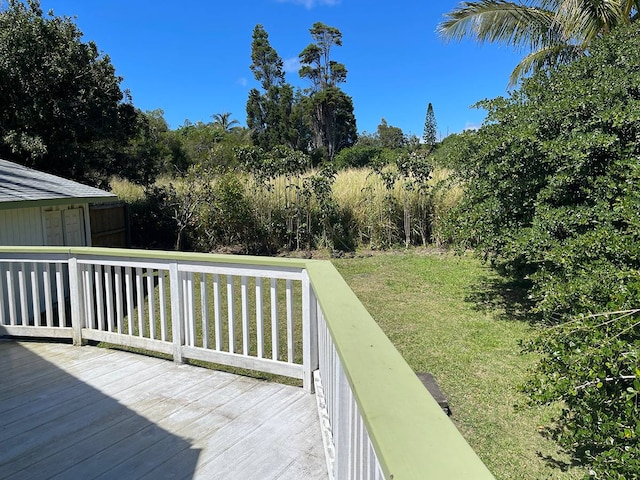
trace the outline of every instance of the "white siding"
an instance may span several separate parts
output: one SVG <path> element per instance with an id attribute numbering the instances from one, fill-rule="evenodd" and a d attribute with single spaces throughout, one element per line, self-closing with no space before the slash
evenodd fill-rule
<path id="1" fill-rule="evenodd" d="M 40 207 L 27 208 L 0 210 L 0 245 L 43 245 L 43 226 Z"/>

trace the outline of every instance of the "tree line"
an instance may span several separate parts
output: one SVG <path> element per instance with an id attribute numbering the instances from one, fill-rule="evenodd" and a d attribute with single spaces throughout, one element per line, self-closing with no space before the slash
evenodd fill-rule
<path id="1" fill-rule="evenodd" d="M 286 79 L 282 60 L 270 43 L 263 25 L 255 25 L 252 36 L 250 69 L 261 87 L 250 89 L 246 104 L 246 128 L 229 112 L 214 113 L 209 122 L 187 120 L 179 128 L 170 129 L 161 109 L 144 112 L 135 107 L 131 93 L 121 88 L 122 77 L 118 76 L 109 56 L 100 52 L 95 42 L 82 42 L 82 33 L 72 19 L 43 13 L 39 0 L 9 0 L 0 13 L 0 157 L 79 181 L 107 188 L 110 177 L 117 176 L 145 185 L 151 185 L 159 175 L 183 175 L 194 165 L 222 169 L 239 167 L 243 148 L 266 152 L 290 150 L 300 152 L 308 157 L 308 167 L 324 163 L 350 165 L 354 156 L 360 156 L 355 164 L 372 161 L 372 156 L 351 154 L 339 159 L 340 152 L 358 145 L 363 150 L 375 143 L 382 148 L 404 148 L 414 140 L 405 138 L 401 131 L 382 122 L 377 133 L 358 135 L 352 100 L 340 87 L 347 79 L 347 67 L 334 59 L 336 48 L 342 46 L 342 33 L 336 28 L 317 22 L 310 29 L 311 43 L 300 52 L 300 77 L 308 81 L 308 88 L 295 89 Z M 392 131 L 396 140 L 389 140 Z"/>

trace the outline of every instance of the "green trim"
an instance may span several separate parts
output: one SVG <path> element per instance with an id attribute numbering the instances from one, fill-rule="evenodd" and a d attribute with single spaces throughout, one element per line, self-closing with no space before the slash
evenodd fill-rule
<path id="1" fill-rule="evenodd" d="M 386 478 L 395 480 L 406 479 L 494 479 L 492 475 L 428 392 L 337 271 L 330 262 L 308 264 L 308 272 L 315 292 L 361 413 Z"/>
<path id="2" fill-rule="evenodd" d="M 103 202 L 106 200 L 111 200 L 115 201 L 119 198 L 114 195 L 106 195 L 103 197 L 73 197 L 38 200 L 21 200 L 4 202 L 0 202 L 0 210 L 16 209 L 21 208 L 31 208 L 57 206 L 63 205 L 76 204 Z"/>

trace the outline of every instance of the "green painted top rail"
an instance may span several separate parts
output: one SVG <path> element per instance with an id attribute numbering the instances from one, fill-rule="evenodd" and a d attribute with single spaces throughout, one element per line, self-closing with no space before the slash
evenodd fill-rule
<path id="1" fill-rule="evenodd" d="M 396 480 L 434 478 L 432 479 L 481 480 L 494 478 L 426 389 L 330 262 L 316 262 L 307 266 L 312 285 L 354 394 L 386 478 Z"/>
<path id="2" fill-rule="evenodd" d="M 488 480 L 495 479 L 428 392 L 337 271 L 329 261 L 263 257 L 84 247 L 0 247 L 0 253 L 39 253 L 99 256 L 130 257 L 161 260 L 167 260 L 306 269 L 348 379 L 386 478 L 396 480 L 423 479 Z"/>

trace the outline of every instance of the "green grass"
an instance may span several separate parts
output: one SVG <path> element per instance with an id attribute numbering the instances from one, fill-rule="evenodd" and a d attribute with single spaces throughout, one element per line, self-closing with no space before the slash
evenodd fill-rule
<path id="1" fill-rule="evenodd" d="M 371 257 L 335 260 L 334 264 L 363 303 L 415 372 L 432 372 L 450 402 L 455 424 L 497 479 L 566 479 L 583 478 L 584 470 L 569 466 L 567 456 L 561 454 L 553 442 L 540 435 L 541 427 L 549 423 L 553 408 L 527 407 L 525 395 L 518 390 L 535 361 L 535 357 L 522 354 L 518 343 L 535 335 L 535 329 L 525 316 L 517 290 L 504 283 L 474 258 L 437 253 L 401 253 L 377 254 Z"/>

